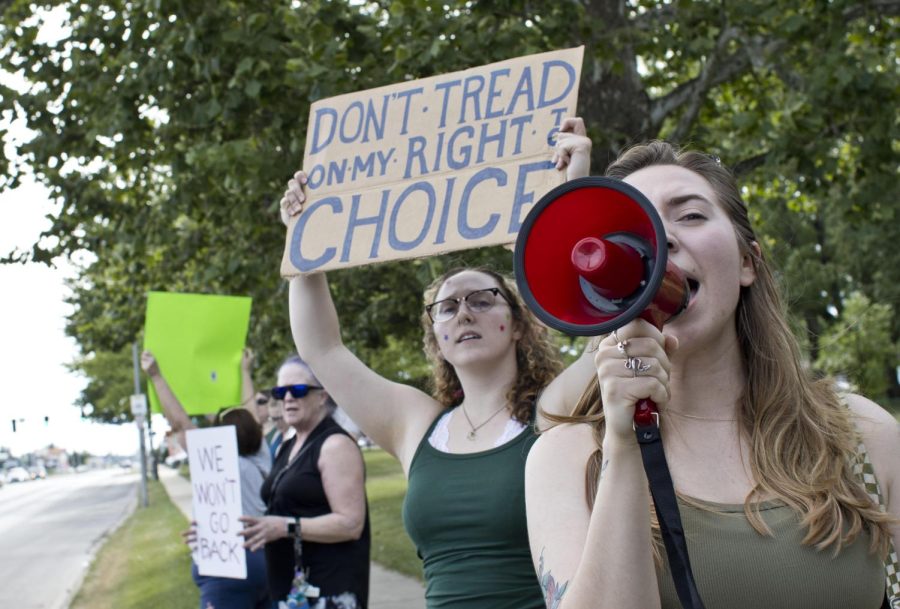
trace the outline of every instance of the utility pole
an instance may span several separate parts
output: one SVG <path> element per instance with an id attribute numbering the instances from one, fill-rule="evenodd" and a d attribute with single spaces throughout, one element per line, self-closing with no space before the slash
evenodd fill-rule
<path id="1" fill-rule="evenodd" d="M 147 415 L 147 403 L 146 396 L 140 392 L 140 370 L 138 357 L 138 346 L 136 341 L 133 346 L 134 393 L 131 397 L 131 410 L 138 428 L 139 434 L 140 457 L 141 473 L 141 498 L 143 507 L 148 507 L 147 472 L 147 467 L 146 452 L 144 432 L 144 422 Z"/>

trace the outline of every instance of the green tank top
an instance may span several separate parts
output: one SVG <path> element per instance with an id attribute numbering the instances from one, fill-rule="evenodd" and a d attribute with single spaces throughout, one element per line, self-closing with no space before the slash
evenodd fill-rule
<path id="1" fill-rule="evenodd" d="M 751 527 L 743 512 L 743 506 L 696 501 L 702 508 L 678 501 L 692 568 L 705 609 L 879 609 L 884 596 L 884 573 L 881 558 L 868 552 L 869 536 L 863 533 L 835 558 L 832 550 L 818 551 L 814 547 L 801 544 L 806 530 L 796 513 L 778 500 L 760 503 L 760 514 L 773 533 L 773 537 L 762 536 Z M 665 563 L 658 575 L 662 609 L 681 609 L 668 567 Z"/>
<path id="2" fill-rule="evenodd" d="M 531 559 L 527 533 L 524 490 L 524 468 L 527 455 L 536 438 L 531 426 L 505 444 L 490 450 L 468 454 L 452 454 L 441 452 L 430 445 L 429 438 L 439 416 L 422 439 L 410 466 L 408 489 L 403 506 L 403 522 L 423 561 L 426 584 L 426 600 L 428 609 L 544 609 L 541 592 Z"/>

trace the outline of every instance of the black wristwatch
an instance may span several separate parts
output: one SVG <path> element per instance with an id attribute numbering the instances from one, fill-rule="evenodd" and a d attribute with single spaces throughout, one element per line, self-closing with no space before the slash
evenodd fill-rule
<path id="1" fill-rule="evenodd" d="M 300 535 L 300 518 L 297 518 L 291 521 L 288 521 L 287 526 L 287 530 L 288 536 L 296 537 Z"/>

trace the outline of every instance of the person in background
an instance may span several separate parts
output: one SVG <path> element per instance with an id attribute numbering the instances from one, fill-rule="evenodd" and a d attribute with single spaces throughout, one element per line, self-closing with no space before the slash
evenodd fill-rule
<path id="1" fill-rule="evenodd" d="M 271 397 L 267 390 L 256 391 L 253 400 L 256 417 L 262 427 L 263 433 L 267 438 L 275 427 L 274 422 L 270 418 L 269 405 L 271 401 Z"/>
<path id="2" fill-rule="evenodd" d="M 368 602 L 370 546 L 370 531 L 365 489 L 365 470 L 360 449 L 350 435 L 332 419 L 335 405 L 307 364 L 296 355 L 285 360 L 278 372 L 278 385 L 271 390 L 273 398 L 283 401 L 284 419 L 295 433 L 283 442 L 272 469 L 261 490 L 267 507 L 266 516 L 247 515 L 241 519 L 247 525 L 241 533 L 246 539 L 245 547 L 253 551 L 266 548 L 268 581 L 273 600 L 284 600 L 292 590 L 296 569 L 300 567 L 307 572 L 307 581 L 322 592 L 311 609 L 366 609 Z M 299 544 L 302 549 L 298 566 L 294 547 Z"/>
<path id="3" fill-rule="evenodd" d="M 269 447 L 273 462 L 283 442 L 290 434 L 291 428 L 284 418 L 283 404 L 282 400 L 275 399 L 269 392 L 268 412 L 270 420 L 273 424 L 272 428 L 266 436 L 266 441 Z"/>
<path id="4" fill-rule="evenodd" d="M 529 455 L 525 477 L 530 544 L 549 609 L 680 609 L 663 546 L 632 421 L 637 400 L 650 397 L 660 408 L 661 437 L 679 504 L 692 570 L 706 609 L 761 608 L 878 609 L 885 600 L 885 559 L 890 542 L 900 545 L 900 424 L 881 407 L 860 395 L 839 395 L 830 379 L 814 379 L 806 367 L 779 296 L 775 275 L 763 254 L 734 177 L 715 157 L 654 142 L 627 150 L 606 172 L 641 191 L 653 203 L 666 229 L 668 260 L 684 270 L 690 290 L 688 308 L 660 330 L 642 319 L 632 321 L 601 341 L 595 356 L 595 375 L 571 417 L 553 417 L 559 424 L 542 435 Z M 866 482 L 880 481 L 887 514 L 868 496 L 862 475 L 852 467 L 866 451 L 872 464 Z"/>
<path id="5" fill-rule="evenodd" d="M 234 425 L 236 429 L 239 460 L 242 510 L 244 514 L 262 515 L 266 509 L 259 492 L 271 469 L 271 459 L 268 448 L 263 440 L 262 430 L 251 403 L 254 392 L 248 373 L 253 355 L 245 350 L 241 364 L 242 368 L 244 404 L 248 408 L 234 407 L 221 409 L 214 419 L 214 425 Z M 200 609 L 266 609 L 270 604 L 266 576 L 265 553 L 246 550 L 247 580 L 219 577 L 203 576 L 199 574 L 196 564 L 192 564 L 192 576 L 200 592 Z M 144 351 L 141 357 L 141 366 L 152 382 L 167 420 L 179 444 L 187 451 L 185 432 L 198 427 L 186 412 L 164 377 L 154 356 L 150 351 Z M 194 536 L 189 530 L 184 536 L 189 545 Z"/>

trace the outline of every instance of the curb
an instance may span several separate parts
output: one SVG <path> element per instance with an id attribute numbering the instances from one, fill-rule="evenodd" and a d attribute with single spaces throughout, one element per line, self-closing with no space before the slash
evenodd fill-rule
<path id="1" fill-rule="evenodd" d="M 77 578 L 73 583 L 71 587 L 67 588 L 59 605 L 59 609 L 68 609 L 77 594 L 81 589 L 83 585 L 87 574 L 94 562 L 97 554 L 106 542 L 135 512 L 139 502 L 138 497 L 140 489 L 137 483 L 131 501 L 126 505 L 119 518 L 110 528 L 96 538 L 92 543 L 85 556 L 83 567 Z"/>

